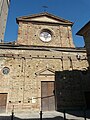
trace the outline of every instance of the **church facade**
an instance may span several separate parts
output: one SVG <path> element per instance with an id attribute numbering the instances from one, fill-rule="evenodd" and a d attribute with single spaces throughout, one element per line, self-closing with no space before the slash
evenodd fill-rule
<path id="1" fill-rule="evenodd" d="M 82 108 L 86 107 L 86 103 L 87 93 L 90 89 L 88 85 L 89 83 L 89 78 L 90 76 L 88 71 L 89 67 L 89 64 L 87 58 L 87 53 L 85 48 L 75 48 L 73 41 L 72 34 L 72 30 L 71 30 L 73 23 L 48 13 L 41 13 L 39 14 L 35 14 L 33 15 L 20 17 L 16 19 L 19 27 L 18 28 L 18 36 L 17 41 L 10 43 L 1 43 L 0 46 L 0 112 L 8 112 L 12 111 L 13 108 L 15 112 L 24 111 L 41 111 L 39 110 L 45 111 L 58 110 L 63 109 Z M 89 102 L 88 105 L 90 105 Z"/>

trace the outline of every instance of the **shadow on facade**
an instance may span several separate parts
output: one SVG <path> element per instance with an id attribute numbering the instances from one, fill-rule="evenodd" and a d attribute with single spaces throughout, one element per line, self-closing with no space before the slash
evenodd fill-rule
<path id="1" fill-rule="evenodd" d="M 66 70 L 62 71 L 56 71 L 55 78 L 55 89 L 56 106 L 57 111 L 59 111 L 67 113 L 75 116 L 84 117 L 90 118 L 90 110 L 89 112 L 90 108 L 90 86 L 89 88 L 90 82 L 90 70 L 83 71 L 79 70 L 73 70 L 71 71 Z"/>
<path id="2" fill-rule="evenodd" d="M 65 116 L 67 119 L 68 120 L 67 115 L 67 114 L 72 115 L 78 117 L 86 118 L 90 118 L 90 79 L 89 81 L 90 77 L 90 70 L 83 71 L 79 70 L 74 70 L 70 71 L 68 70 L 64 70 L 62 71 L 56 71 L 55 74 L 55 89 L 54 93 L 55 97 L 55 103 L 56 109 L 58 112 L 62 112 L 64 117 L 64 118 L 61 116 L 57 116 L 53 118 L 43 118 L 43 120 L 46 119 L 50 120 L 53 119 L 60 120 L 64 120 Z M 39 120 L 39 118 L 31 118 L 25 119 L 14 117 L 14 119 L 11 119 L 11 116 L 0 116 L 0 120 Z M 52 97 L 52 95 L 50 96 L 46 96 L 48 97 Z M 73 118 L 72 120 L 74 120 Z"/>

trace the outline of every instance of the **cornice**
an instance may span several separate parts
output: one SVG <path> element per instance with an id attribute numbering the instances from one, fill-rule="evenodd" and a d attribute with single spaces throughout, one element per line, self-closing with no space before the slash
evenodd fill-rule
<path id="1" fill-rule="evenodd" d="M 81 47 L 77 48 L 72 48 L 64 47 L 60 47 L 46 46 L 39 46 L 25 45 L 21 45 L 7 44 L 0 44 L 0 49 L 7 49 L 20 50 L 33 50 L 46 51 L 56 51 L 69 52 L 86 52 L 86 49 L 84 48 L 79 48 Z"/>

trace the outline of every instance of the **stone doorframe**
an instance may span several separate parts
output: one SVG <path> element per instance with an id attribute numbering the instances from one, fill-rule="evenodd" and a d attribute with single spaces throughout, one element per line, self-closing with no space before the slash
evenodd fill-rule
<path id="1" fill-rule="evenodd" d="M 48 68 L 44 68 L 36 72 L 35 74 L 37 77 L 39 90 L 39 99 L 40 97 L 39 102 L 39 110 L 41 110 L 41 82 L 46 81 L 47 82 L 51 81 L 55 81 L 55 70 L 51 69 L 53 68 L 46 67 Z"/>

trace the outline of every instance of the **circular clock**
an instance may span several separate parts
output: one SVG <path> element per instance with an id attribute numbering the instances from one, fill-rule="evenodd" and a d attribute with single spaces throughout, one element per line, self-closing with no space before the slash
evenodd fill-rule
<path id="1" fill-rule="evenodd" d="M 44 31 L 40 33 L 40 39 L 45 42 L 47 42 L 51 41 L 52 36 L 50 32 L 46 31 Z"/>

